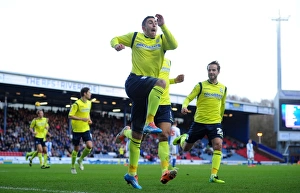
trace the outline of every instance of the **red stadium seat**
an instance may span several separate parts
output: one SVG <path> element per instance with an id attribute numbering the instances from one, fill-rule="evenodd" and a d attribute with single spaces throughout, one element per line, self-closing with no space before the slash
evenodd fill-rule
<path id="1" fill-rule="evenodd" d="M 0 156 L 23 156 L 23 152 L 7 152 L 1 151 L 0 154 Z"/>

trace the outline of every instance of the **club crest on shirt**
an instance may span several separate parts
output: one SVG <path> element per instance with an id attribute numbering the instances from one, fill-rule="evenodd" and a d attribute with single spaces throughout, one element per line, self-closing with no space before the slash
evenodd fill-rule
<path id="1" fill-rule="evenodd" d="M 220 92 L 223 93 L 224 92 L 223 88 L 220 88 Z"/>
<path id="2" fill-rule="evenodd" d="M 167 66 L 171 66 L 171 61 L 168 60 L 166 63 L 169 65 Z"/>

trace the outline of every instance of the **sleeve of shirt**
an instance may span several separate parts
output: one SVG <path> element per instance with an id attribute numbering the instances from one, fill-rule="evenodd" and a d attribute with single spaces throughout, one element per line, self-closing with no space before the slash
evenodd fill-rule
<path id="1" fill-rule="evenodd" d="M 49 127 L 49 120 L 50 119 L 46 118 L 46 129 L 50 128 Z"/>
<path id="2" fill-rule="evenodd" d="M 192 100 L 197 97 L 200 91 L 200 86 L 198 83 L 193 89 L 191 93 L 186 97 L 182 105 L 182 107 L 187 107 Z"/>
<path id="3" fill-rule="evenodd" d="M 176 78 L 172 79 L 169 79 L 169 84 L 176 84 L 175 79 Z"/>
<path id="4" fill-rule="evenodd" d="M 161 29 L 163 33 L 162 39 L 163 41 L 163 49 L 166 50 L 173 50 L 177 48 L 178 47 L 178 43 L 172 34 L 168 29 L 165 24 L 161 26 Z"/>
<path id="5" fill-rule="evenodd" d="M 35 119 L 34 119 L 31 121 L 30 128 L 34 128 L 35 124 Z"/>
<path id="6" fill-rule="evenodd" d="M 78 107 L 77 103 L 76 102 L 72 104 L 69 114 L 69 116 L 74 116 L 77 111 Z"/>
<path id="7" fill-rule="evenodd" d="M 94 104 L 90 101 L 89 100 L 90 104 L 91 109 L 92 108 L 92 104 Z M 90 113 L 89 111 L 88 118 L 91 119 L 90 114 Z"/>
<path id="8" fill-rule="evenodd" d="M 227 94 L 227 87 L 225 87 L 224 95 L 223 96 L 222 100 L 220 113 L 222 114 L 220 114 L 221 116 L 222 119 L 225 111 L 226 100 Z"/>
<path id="9" fill-rule="evenodd" d="M 125 35 L 119 36 L 114 37 L 110 42 L 112 48 L 113 46 L 113 48 L 118 44 L 122 44 L 126 46 L 126 47 L 130 47 L 131 45 L 132 40 L 133 36 L 134 33 L 132 32 Z"/>

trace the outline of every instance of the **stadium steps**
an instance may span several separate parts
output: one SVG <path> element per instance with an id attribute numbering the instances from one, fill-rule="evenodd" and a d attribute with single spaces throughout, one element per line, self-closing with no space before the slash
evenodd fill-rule
<path id="1" fill-rule="evenodd" d="M 259 153 L 261 152 L 255 151 L 254 160 L 258 162 L 265 161 L 275 161 L 273 160 L 272 160 L 265 156 L 261 154 Z M 241 148 L 243 149 L 236 150 L 236 153 L 242 156 L 247 159 L 247 149 L 245 148 Z"/>

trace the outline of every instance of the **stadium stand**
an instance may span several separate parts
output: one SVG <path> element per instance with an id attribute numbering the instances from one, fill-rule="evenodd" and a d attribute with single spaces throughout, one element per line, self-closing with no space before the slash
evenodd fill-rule
<path id="1" fill-rule="evenodd" d="M 32 110 L 21 108 L 16 109 L 8 108 L 7 128 L 4 135 L 3 125 L 0 125 L 0 156 L 24 156 L 26 152 L 32 151 L 35 149 L 32 136 L 29 131 L 30 122 L 35 116 L 35 110 Z M 119 131 L 123 128 L 123 120 L 103 114 L 99 116 L 99 113 L 92 113 L 91 116 L 93 121 L 93 125 L 91 125 L 94 147 L 89 157 L 110 158 L 118 157 L 119 152 L 118 150 L 122 144 L 115 144 L 115 137 Z M 52 135 L 52 141 L 53 145 L 52 150 L 52 156 L 57 157 L 70 157 L 72 147 L 71 138 L 67 116 L 68 112 L 66 111 L 58 111 L 54 112 L 50 111 L 45 111 L 45 117 L 49 118 L 50 129 L 49 131 Z M 242 143 L 227 137 L 224 138 L 223 151 L 223 160 L 232 160 L 245 161 L 247 157 L 245 148 L 240 148 Z M 208 145 L 208 140 L 206 137 L 196 143 L 190 152 L 181 155 L 177 159 L 198 160 L 211 160 L 212 151 Z M 148 159 L 156 159 L 158 152 L 157 153 L 158 140 L 156 135 L 147 135 L 147 136 L 141 145 L 141 157 Z M 261 154 L 256 153 L 255 158 L 256 161 L 271 161 L 271 159 Z M 0 120 L 3 124 L 3 110 L 0 108 Z"/>

